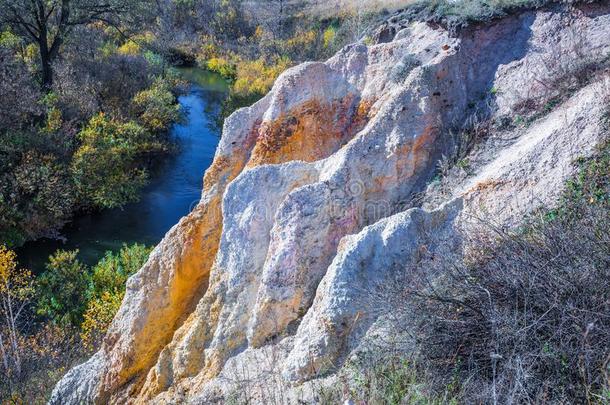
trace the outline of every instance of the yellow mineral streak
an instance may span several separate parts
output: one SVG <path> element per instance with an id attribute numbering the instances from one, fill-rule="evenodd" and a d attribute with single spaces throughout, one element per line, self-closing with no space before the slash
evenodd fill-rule
<path id="1" fill-rule="evenodd" d="M 179 242 L 181 255 L 171 263 L 173 270 L 167 281 L 166 291 L 169 296 L 167 305 L 156 309 L 154 316 L 149 317 L 146 323 L 133 338 L 130 353 L 134 354 L 126 357 L 121 356 L 111 357 L 109 372 L 105 376 L 103 387 L 102 398 L 122 387 L 128 385 L 135 391 L 143 381 L 141 373 L 146 371 L 156 362 L 159 352 L 170 340 L 174 332 L 193 308 L 207 282 L 210 268 L 215 256 L 221 229 L 218 219 L 220 215 L 220 198 L 213 198 L 206 204 L 200 206 L 179 225 L 180 238 Z M 112 342 L 117 339 L 110 334 L 105 341 L 105 349 L 107 353 L 113 353 Z"/>

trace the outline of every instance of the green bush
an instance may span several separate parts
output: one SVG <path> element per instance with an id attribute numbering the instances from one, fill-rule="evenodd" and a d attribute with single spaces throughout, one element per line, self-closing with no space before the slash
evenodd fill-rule
<path id="1" fill-rule="evenodd" d="M 172 85 L 166 80 L 161 78 L 157 78 L 151 87 L 136 94 L 132 101 L 134 115 L 138 117 L 140 124 L 149 131 L 155 133 L 160 133 L 168 130 L 171 124 L 177 122 L 181 119 L 180 105 L 176 103 L 176 98 L 172 92 Z"/>
<path id="2" fill-rule="evenodd" d="M 229 80 L 235 80 L 237 75 L 237 71 L 235 65 L 227 59 L 220 57 L 213 57 L 206 61 L 206 68 L 211 71 L 218 73 L 226 79 Z"/>
<path id="3" fill-rule="evenodd" d="M 124 245 L 118 253 L 107 252 L 105 256 L 93 268 L 91 278 L 91 285 L 89 293 L 89 298 L 81 327 L 80 336 L 86 346 L 91 347 L 96 345 L 103 336 L 119 308 L 123 298 L 128 277 L 138 271 L 145 263 L 152 249 L 140 244 L 129 246 Z"/>
<path id="4" fill-rule="evenodd" d="M 23 42 L 21 38 L 10 31 L 10 30 L 0 31 L 0 47 L 3 47 L 13 49 L 17 49 Z"/>
<path id="5" fill-rule="evenodd" d="M 78 250 L 72 251 L 59 250 L 49 258 L 46 272 L 40 276 L 39 281 L 37 308 L 37 313 L 47 318 L 57 325 L 64 326 L 76 326 L 80 325 L 87 303 L 90 280 L 88 268 L 77 259 Z"/>
<path id="6" fill-rule="evenodd" d="M 47 153 L 43 154 L 34 150 L 29 150 L 25 152 L 17 152 L 7 159 L 4 174 L 0 168 L 0 239 L 11 246 L 17 246 L 25 240 L 36 237 L 58 224 L 63 224 L 71 214 L 75 197 L 72 188 L 70 176 L 67 167 L 58 160 L 53 154 Z M 14 138 L 19 142 L 29 137 L 23 138 Z M 19 148 L 17 144 L 11 146 Z"/>
<path id="7" fill-rule="evenodd" d="M 50 257 L 46 266 L 47 270 L 39 277 L 37 292 L 37 313 L 57 325 L 81 328 L 89 338 L 93 334 L 99 337 L 105 330 L 103 326 L 107 327 L 116 312 L 124 294 L 127 279 L 141 268 L 147 260 L 152 248 L 139 244 L 129 246 L 125 245 L 116 253 L 106 252 L 105 256 L 94 266 L 90 268 L 78 260 L 78 250 L 72 251 L 58 250 Z"/>
<path id="8" fill-rule="evenodd" d="M 130 246 L 124 245 L 118 253 L 106 252 L 105 256 L 93 267 L 92 274 L 92 296 L 97 297 L 101 297 L 104 292 L 121 292 L 125 290 L 125 284 L 129 276 L 138 271 L 146 261 L 152 249 L 140 244 L 135 244 Z"/>
<path id="9" fill-rule="evenodd" d="M 74 155 L 71 168 L 76 188 L 83 204 L 99 208 L 114 208 L 137 200 L 141 189 L 147 182 L 148 174 L 145 166 L 142 162 L 142 158 L 153 153 L 162 153 L 167 151 L 167 146 L 139 124 L 134 122 L 123 123 L 109 118 L 101 113 L 91 119 L 87 127 L 80 132 L 79 137 L 81 145 Z"/>

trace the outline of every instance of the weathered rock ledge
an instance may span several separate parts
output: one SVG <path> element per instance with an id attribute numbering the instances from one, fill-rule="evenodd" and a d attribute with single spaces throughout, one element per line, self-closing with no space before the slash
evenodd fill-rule
<path id="1" fill-rule="evenodd" d="M 597 63 L 610 55 L 610 5 L 602 4 L 568 10 L 550 9 L 508 17 L 452 37 L 444 29 L 417 22 L 400 28 L 391 41 L 371 46 L 357 44 L 349 46 L 325 63 L 307 63 L 284 72 L 265 99 L 232 115 L 226 122 L 213 165 L 205 174 L 202 200 L 193 212 L 178 223 L 155 249 L 146 265 L 129 280 L 125 298 L 100 350 L 90 360 L 70 371 L 58 384 L 50 402 L 56 404 L 105 403 L 207 403 L 240 388 L 235 370 L 246 370 L 254 380 L 275 373 L 286 387 L 295 387 L 340 365 L 346 354 L 357 347 L 376 317 L 361 300 L 368 285 L 385 281 L 417 252 L 431 233 L 450 244 L 457 227 L 467 227 L 468 217 L 482 216 L 506 226 L 516 225 L 527 213 L 543 205 L 552 205 L 573 169 L 573 159 L 590 154 L 601 138 L 599 93 L 610 91 L 609 77 L 601 75 L 530 125 L 510 130 L 514 139 L 506 141 L 506 130 L 497 129 L 490 135 L 488 153 L 469 176 L 439 198 L 427 198 L 425 208 L 410 208 L 413 194 L 425 191 L 442 157 L 452 153 L 458 141 L 453 135 L 474 113 L 493 121 L 505 121 L 528 100 L 546 98 L 550 85 L 583 62 Z"/>

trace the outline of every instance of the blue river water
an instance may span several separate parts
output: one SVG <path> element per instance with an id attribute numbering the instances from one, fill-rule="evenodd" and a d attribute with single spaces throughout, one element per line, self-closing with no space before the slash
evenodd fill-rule
<path id="1" fill-rule="evenodd" d="M 52 239 L 44 238 L 27 243 L 17 251 L 21 266 L 39 274 L 43 269 L 49 256 L 58 249 L 79 249 L 79 259 L 87 264 L 94 264 L 109 250 L 117 250 L 125 243 L 129 244 L 137 242 L 149 245 L 156 245 L 169 229 L 178 222 L 180 218 L 188 213 L 200 198 L 204 171 L 210 166 L 220 137 L 220 132 L 215 119 L 220 112 L 221 104 L 228 91 L 227 83 L 218 75 L 198 69 L 181 69 L 182 75 L 192 84 L 187 94 L 180 96 L 179 101 L 185 114 L 184 123 L 174 125 L 170 133 L 178 147 L 178 152 L 159 164 L 152 175 L 152 181 L 143 192 L 139 202 L 127 205 L 120 209 L 112 209 L 79 216 L 61 230 L 61 239 Z"/>

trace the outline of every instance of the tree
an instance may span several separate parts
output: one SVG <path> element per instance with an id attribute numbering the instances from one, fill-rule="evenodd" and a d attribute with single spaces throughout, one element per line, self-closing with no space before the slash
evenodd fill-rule
<path id="1" fill-rule="evenodd" d="M 90 280 L 88 268 L 77 259 L 78 250 L 72 251 L 57 250 L 55 254 L 50 257 L 47 266 L 47 270 L 40 278 L 40 287 L 38 303 L 38 314 L 45 316 L 58 325 L 79 327 L 83 314 L 86 308 L 87 296 Z"/>
<path id="2" fill-rule="evenodd" d="M 15 50 L 5 46 L 0 42 L 0 98 L 2 102 L 0 106 L 0 132 L 9 129 L 20 129 L 24 126 L 24 122 L 30 121 L 32 117 L 38 116 L 43 112 L 38 102 L 40 96 L 40 92 L 28 71 L 26 64 L 15 56 Z"/>
<path id="3" fill-rule="evenodd" d="M 32 276 L 30 271 L 17 269 L 16 257 L 15 253 L 0 244 L 0 357 L 2 364 L 1 369 L 6 381 L 10 383 L 18 381 L 21 376 L 23 360 L 23 348 L 21 341 L 25 322 L 24 321 L 25 309 L 29 303 L 34 291 Z"/>
<path id="4" fill-rule="evenodd" d="M 74 155 L 71 168 L 76 188 L 79 194 L 83 204 L 99 208 L 114 208 L 138 200 L 139 192 L 148 180 L 148 172 L 142 162 L 142 157 L 165 152 L 165 145 L 138 123 L 132 121 L 125 123 L 109 118 L 101 113 L 92 118 L 87 126 L 78 134 L 81 145 Z"/>
<path id="5" fill-rule="evenodd" d="M 58 56 L 62 45 L 76 27 L 98 22 L 117 28 L 121 33 L 125 17 L 137 15 L 143 2 L 142 0 L 0 0 L 0 23 L 8 24 L 15 33 L 32 42 L 38 46 L 43 88 L 47 90 L 51 88 L 53 80 L 52 64 Z"/>

